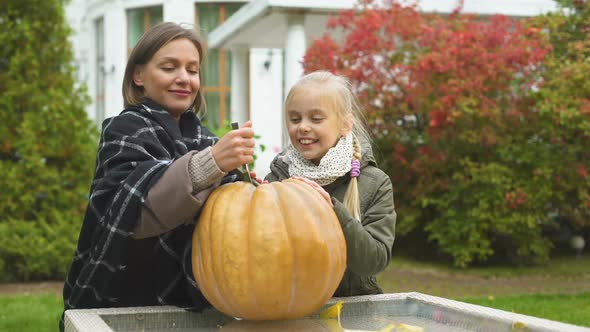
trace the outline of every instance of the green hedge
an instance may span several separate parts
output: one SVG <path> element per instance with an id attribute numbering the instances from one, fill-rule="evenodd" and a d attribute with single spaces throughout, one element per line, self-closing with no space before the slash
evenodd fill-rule
<path id="1" fill-rule="evenodd" d="M 24 0 L 4 2 L 0 14 L 0 72 L 0 174 L 0 261 L 0 280 L 62 279 L 73 254 L 87 200 L 87 195 L 94 167 L 98 131 L 88 118 L 85 108 L 89 100 L 84 88 L 76 82 L 72 48 L 68 41 L 71 31 L 64 17 L 64 0 Z"/>

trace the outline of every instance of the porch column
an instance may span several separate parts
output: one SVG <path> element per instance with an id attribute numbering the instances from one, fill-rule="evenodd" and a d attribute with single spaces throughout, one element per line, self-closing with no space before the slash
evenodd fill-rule
<path id="1" fill-rule="evenodd" d="M 251 118 L 249 110 L 249 79 L 248 75 L 249 63 L 249 47 L 246 45 L 239 45 L 231 48 L 231 85 L 230 120 L 233 122 L 237 121 L 241 125 Z"/>
<path id="2" fill-rule="evenodd" d="M 124 103 L 121 91 L 121 83 L 124 77 L 125 66 L 127 59 L 127 35 L 119 30 L 125 27 L 126 17 L 126 12 L 120 2 L 115 2 L 109 9 L 104 12 L 104 44 L 105 48 L 104 57 L 104 66 L 105 70 L 104 85 L 104 108 L 105 112 L 104 117 L 107 118 L 119 114 L 122 109 Z M 97 50 L 93 48 L 94 55 L 90 58 L 95 62 Z"/>
<path id="3" fill-rule="evenodd" d="M 306 48 L 306 39 L 304 26 L 305 14 L 290 14 L 287 18 L 287 32 L 285 50 L 285 61 L 284 63 L 285 77 L 284 96 L 286 97 L 289 90 L 292 86 L 303 74 L 303 68 L 302 63 Z"/>
<path id="4" fill-rule="evenodd" d="M 194 15 L 195 9 L 195 5 L 193 1 L 179 0 L 168 0 L 163 2 L 163 21 L 169 21 L 181 24 L 188 28 L 195 24 L 195 19 Z"/>

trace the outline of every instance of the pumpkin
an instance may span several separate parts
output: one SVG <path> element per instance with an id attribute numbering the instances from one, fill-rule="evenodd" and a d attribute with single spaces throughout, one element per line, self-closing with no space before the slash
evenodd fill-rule
<path id="1" fill-rule="evenodd" d="M 309 315 L 320 308 L 333 294 L 341 281 L 346 265 L 346 243 L 338 220 L 332 208 L 314 188 L 299 180 L 288 179 L 281 182 L 268 183 L 256 187 L 250 183 L 240 182 L 222 185 L 211 193 L 203 209 L 194 232 L 192 242 L 192 257 L 193 273 L 203 295 L 216 309 L 230 316 L 251 320 L 268 320 L 301 318 Z"/>

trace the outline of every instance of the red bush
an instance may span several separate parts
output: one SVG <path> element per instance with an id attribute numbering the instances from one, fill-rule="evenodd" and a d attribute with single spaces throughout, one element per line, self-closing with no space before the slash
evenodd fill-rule
<path id="1" fill-rule="evenodd" d="M 554 146 L 552 139 L 564 140 L 563 136 L 552 137 L 558 122 L 538 110 L 538 93 L 546 79 L 544 61 L 553 48 L 541 27 L 523 25 L 520 21 L 499 15 L 484 17 L 462 14 L 459 10 L 447 16 L 418 12 L 415 5 L 405 6 L 394 0 L 375 1 L 363 0 L 355 9 L 342 12 L 328 22 L 332 32 L 340 32 L 342 39 L 334 39 L 331 33 L 314 42 L 306 53 L 304 64 L 306 72 L 320 69 L 329 70 L 349 77 L 365 109 L 378 149 L 382 155 L 381 166 L 390 174 L 396 188 L 396 203 L 400 215 L 398 231 L 402 236 L 418 229 L 424 229 L 442 252 L 451 256 L 456 265 L 464 266 L 475 260 L 486 260 L 498 249 L 498 239 L 508 237 L 513 246 L 501 249 L 517 257 L 541 260 L 547 258 L 551 245 L 541 234 L 547 211 L 554 208 L 564 201 L 554 181 L 556 176 L 574 175 L 553 171 L 569 155 Z"/>

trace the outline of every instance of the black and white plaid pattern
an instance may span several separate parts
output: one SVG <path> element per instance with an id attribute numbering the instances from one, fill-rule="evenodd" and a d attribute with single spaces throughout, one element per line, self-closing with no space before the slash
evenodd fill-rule
<path id="1" fill-rule="evenodd" d="M 118 299 L 117 288 L 114 282 L 121 273 L 125 273 L 127 255 L 132 233 L 140 216 L 142 205 L 149 190 L 172 162 L 192 150 L 201 150 L 214 144 L 218 139 L 202 125 L 194 112 L 188 111 L 183 114 L 178 125 L 168 112 L 152 101 L 146 101 L 143 105 L 126 109 L 120 114 L 104 121 L 98 150 L 94 180 L 91 186 L 90 197 L 74 257 L 64 285 L 64 310 L 75 308 L 116 307 Z M 197 285 L 193 278 L 190 264 L 191 242 L 194 224 L 181 226 L 159 236 L 152 251 L 145 253 L 153 263 L 154 297 L 152 304 L 196 305 L 192 299 L 199 294 Z M 230 174 L 223 179 L 222 183 L 235 181 L 237 175 Z"/>

